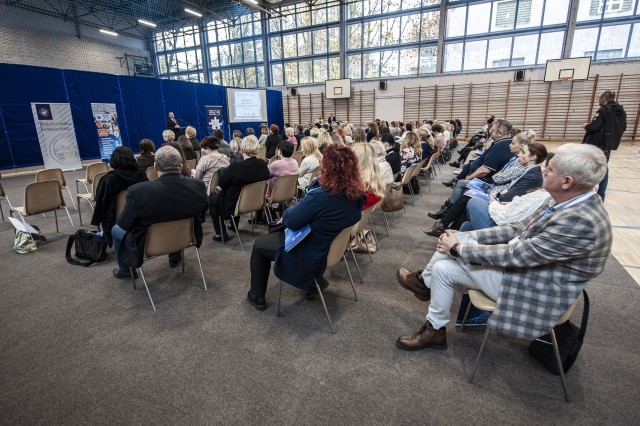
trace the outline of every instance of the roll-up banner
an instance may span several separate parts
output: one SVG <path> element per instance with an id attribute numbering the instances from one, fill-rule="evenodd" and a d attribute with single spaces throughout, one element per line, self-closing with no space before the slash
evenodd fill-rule
<path id="1" fill-rule="evenodd" d="M 108 103 L 91 103 L 92 112 L 97 130 L 100 151 L 102 160 L 109 160 L 115 148 L 122 145 L 122 141 L 118 121 L 116 105 Z"/>
<path id="2" fill-rule="evenodd" d="M 219 129 L 223 129 L 223 125 L 224 123 L 222 115 L 223 107 L 221 106 L 205 106 L 206 119 L 207 123 L 207 129 L 209 136 L 214 132 L 212 131 Z"/>
<path id="3" fill-rule="evenodd" d="M 82 168 L 70 107 L 69 103 L 31 103 L 32 110 L 45 168 L 59 168 L 63 170 L 77 170 Z"/>

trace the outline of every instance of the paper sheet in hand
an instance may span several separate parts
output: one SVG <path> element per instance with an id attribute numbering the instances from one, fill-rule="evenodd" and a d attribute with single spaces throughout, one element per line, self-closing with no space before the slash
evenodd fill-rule
<path id="1" fill-rule="evenodd" d="M 288 252 L 301 242 L 311 231 L 310 225 L 307 225 L 299 230 L 293 231 L 287 228 L 285 230 L 285 251 Z"/>
<path id="2" fill-rule="evenodd" d="M 483 192 L 485 192 L 489 189 L 490 185 L 488 183 L 481 180 L 477 178 L 474 178 L 474 179 L 467 183 L 466 186 L 467 189 L 474 189 L 479 190 Z"/>

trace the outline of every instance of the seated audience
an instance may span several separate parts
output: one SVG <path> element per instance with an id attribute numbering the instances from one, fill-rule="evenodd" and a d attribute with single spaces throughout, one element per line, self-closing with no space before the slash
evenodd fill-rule
<path id="1" fill-rule="evenodd" d="M 262 125 L 261 127 L 260 125 L 260 136 L 258 140 L 261 147 L 265 145 L 266 141 L 267 138 L 269 133 L 269 129 L 266 125 Z"/>
<path id="2" fill-rule="evenodd" d="M 266 158 L 269 159 L 274 155 L 278 145 L 283 139 L 279 134 L 279 127 L 275 124 L 270 125 L 270 133 L 265 141 L 265 145 L 267 149 Z"/>
<path id="3" fill-rule="evenodd" d="M 352 147 L 358 158 L 358 164 L 360 168 L 360 172 L 365 186 L 365 194 L 367 198 L 362 210 L 378 203 L 385 195 L 386 187 L 381 175 L 380 170 L 374 149 L 369 143 L 357 143 Z"/>
<path id="4" fill-rule="evenodd" d="M 219 139 L 220 143 L 220 146 L 218 150 L 221 154 L 225 155 L 231 158 L 232 155 L 232 151 L 229 143 L 227 143 L 224 139 L 224 134 L 222 130 L 218 129 L 217 129 L 213 131 L 213 136 Z"/>
<path id="5" fill-rule="evenodd" d="M 242 141 L 241 150 L 244 160 L 237 162 L 231 164 L 220 178 L 219 185 L 222 191 L 213 193 L 209 198 L 209 211 L 212 218 L 215 231 L 213 241 L 228 241 L 229 237 L 225 226 L 220 227 L 220 219 L 225 220 L 231 218 L 235 210 L 236 204 L 242 189 L 245 185 L 256 182 L 269 180 L 269 170 L 265 162 L 261 159 L 256 158 L 259 148 L 259 144 L 255 136 L 248 136 Z"/>
<path id="6" fill-rule="evenodd" d="M 411 165 L 421 161 L 422 157 L 422 151 L 419 138 L 417 134 L 413 132 L 407 132 L 404 139 L 402 143 L 402 148 L 400 152 L 402 160 L 401 167 L 401 172 L 405 172 Z"/>
<path id="7" fill-rule="evenodd" d="M 384 145 L 386 152 L 385 159 L 390 165 L 392 171 L 394 175 L 401 172 L 401 161 L 400 156 L 399 145 L 395 142 L 395 138 L 390 135 L 383 135 L 381 139 Z"/>
<path id="8" fill-rule="evenodd" d="M 307 191 L 306 195 L 299 204 L 285 211 L 282 220 L 285 226 L 292 230 L 299 230 L 309 224 L 311 231 L 298 245 L 288 252 L 284 250 L 284 231 L 271 233 L 257 238 L 254 244 L 250 260 L 251 278 L 251 287 L 247 295 L 248 302 L 258 310 L 266 310 L 265 294 L 271 267 L 271 262 L 275 260 L 274 274 L 283 281 L 308 292 L 316 281 L 324 289 L 329 283 L 322 277 L 326 266 L 326 257 L 333 240 L 342 230 L 356 224 L 360 219 L 362 206 L 365 200 L 364 188 L 355 153 L 348 147 L 328 146 L 322 161 L 323 175 Z"/>
<path id="9" fill-rule="evenodd" d="M 376 122 L 372 122 L 368 124 L 368 128 L 369 130 L 367 133 L 366 138 L 367 142 L 370 142 L 373 138 L 377 138 L 379 136 L 378 131 L 378 126 Z"/>
<path id="10" fill-rule="evenodd" d="M 361 127 L 358 127 L 352 130 L 352 144 L 359 143 L 363 143 L 367 142 L 367 136 L 365 132 Z"/>
<path id="11" fill-rule="evenodd" d="M 266 195 L 270 196 L 274 184 L 277 178 L 281 176 L 285 176 L 294 175 L 298 176 L 300 167 L 295 159 L 291 158 L 295 149 L 294 145 L 287 141 L 282 141 L 278 146 L 276 153 L 280 160 L 275 161 L 268 166 L 270 177 L 268 183 Z"/>
<path id="12" fill-rule="evenodd" d="M 162 137 L 165 143 L 165 144 L 171 141 L 174 141 L 175 139 L 175 133 L 171 130 L 166 130 L 162 132 Z"/>
<path id="13" fill-rule="evenodd" d="M 190 141 L 186 136 L 182 135 L 178 137 L 178 143 L 181 147 L 185 157 L 188 160 L 196 160 L 197 156 L 194 150 Z"/>
<path id="14" fill-rule="evenodd" d="M 145 241 L 148 227 L 155 223 L 191 218 L 194 218 L 194 231 L 196 239 L 196 247 L 202 244 L 202 228 L 201 224 L 204 219 L 207 205 L 206 187 L 200 180 L 183 178 L 181 174 L 183 159 L 178 151 L 169 145 L 157 150 L 154 167 L 157 171 L 159 177 L 156 181 L 138 183 L 129 187 L 124 208 L 112 229 L 113 244 L 119 267 L 113 270 L 114 277 L 121 279 L 131 279 L 130 268 L 138 268 L 143 264 Z M 169 267 L 178 267 L 182 256 L 180 251 L 169 254 Z"/>
<path id="15" fill-rule="evenodd" d="M 403 268 L 397 271 L 398 282 L 421 300 L 430 301 L 426 321 L 417 332 L 397 339 L 396 345 L 403 350 L 419 350 L 427 348 L 447 349 L 446 327 L 450 319 L 452 303 L 456 284 L 480 290 L 497 303 L 496 309 L 489 318 L 488 325 L 496 331 L 526 340 L 533 340 L 550 331 L 578 296 L 589 280 L 599 275 L 603 270 L 611 250 L 612 234 L 608 215 L 601 200 L 593 190 L 603 177 L 607 169 L 606 159 L 602 151 L 595 147 L 578 144 L 566 144 L 559 147 L 544 173 L 544 187 L 553 198 L 553 208 L 542 207 L 527 219 L 516 223 L 470 232 L 447 232 L 439 238 L 436 252 L 421 273 L 413 273 Z"/>
<path id="16" fill-rule="evenodd" d="M 370 143 L 373 148 L 378 161 L 378 165 L 380 170 L 380 174 L 385 185 L 388 184 L 393 183 L 394 178 L 391 166 L 386 159 L 386 153 L 385 148 L 382 142 L 378 141 L 373 141 Z"/>
<path id="17" fill-rule="evenodd" d="M 322 154 L 319 150 L 318 146 L 318 142 L 315 138 L 309 137 L 302 138 L 301 144 L 304 157 L 300 165 L 298 184 L 302 187 L 309 185 L 311 176 L 320 166 L 322 159 Z"/>
<path id="18" fill-rule="evenodd" d="M 105 240 L 109 246 L 113 245 L 111 234 L 111 230 L 116 222 L 116 203 L 117 197 L 121 191 L 127 190 L 130 186 L 148 180 L 143 170 L 137 164 L 132 152 L 129 148 L 122 146 L 118 146 L 112 153 L 109 164 L 111 169 L 107 174 L 103 176 L 98 185 L 95 196 L 95 204 L 91 224 L 96 226 L 100 226 L 103 231 Z M 141 143 L 146 140 L 153 145 L 153 143 L 147 139 L 143 139 Z"/>
<path id="19" fill-rule="evenodd" d="M 297 149 L 298 140 L 296 138 L 294 129 L 288 126 L 285 130 L 286 141 L 290 143 L 294 146 L 295 149 Z"/>
<path id="20" fill-rule="evenodd" d="M 179 153 L 182 159 L 182 163 L 183 163 L 181 170 L 181 174 L 186 177 L 192 177 L 191 170 L 188 164 L 182 148 L 178 142 L 174 141 L 168 141 L 165 146 L 170 146 L 176 149 Z"/>
<path id="21" fill-rule="evenodd" d="M 139 167 L 143 172 L 149 167 L 153 166 L 155 159 L 155 144 L 149 139 L 144 138 L 140 142 L 140 155 L 136 159 L 137 163 Z"/>
<path id="22" fill-rule="evenodd" d="M 201 148 L 200 144 L 196 138 L 196 136 L 197 132 L 195 128 L 191 126 L 187 126 L 185 129 L 185 134 L 192 145 L 192 150 L 195 151 L 199 151 L 202 149 Z"/>
<path id="23" fill-rule="evenodd" d="M 207 136 L 199 143 L 204 154 L 198 163 L 195 173 L 195 178 L 203 181 L 207 187 L 214 173 L 219 170 L 228 168 L 230 164 L 229 158 L 219 152 L 220 140 L 213 136 Z"/>
<path id="24" fill-rule="evenodd" d="M 229 145 L 230 149 L 230 163 L 233 164 L 244 160 L 244 157 L 241 152 L 242 139 L 235 137 L 231 141 Z"/>

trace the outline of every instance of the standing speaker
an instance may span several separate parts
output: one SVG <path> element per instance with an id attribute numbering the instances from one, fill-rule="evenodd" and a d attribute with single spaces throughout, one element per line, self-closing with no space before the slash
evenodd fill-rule
<path id="1" fill-rule="evenodd" d="M 525 77 L 525 70 L 521 70 L 516 70 L 514 80 L 517 81 L 524 81 Z"/>
<path id="2" fill-rule="evenodd" d="M 381 80 L 383 81 L 379 81 L 379 90 L 387 90 L 387 81 Z"/>
<path id="3" fill-rule="evenodd" d="M 298 92 L 296 88 L 292 88 L 291 87 L 290 92 L 292 96 L 297 96 Z"/>

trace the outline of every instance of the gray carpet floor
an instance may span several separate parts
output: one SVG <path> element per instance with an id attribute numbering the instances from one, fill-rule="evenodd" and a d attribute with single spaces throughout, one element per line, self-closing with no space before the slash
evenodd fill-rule
<path id="1" fill-rule="evenodd" d="M 425 214 L 439 206 L 449 192 L 439 182 L 451 177 L 452 168 L 444 165 L 430 192 L 426 191 L 392 221 L 388 238 L 378 212 L 373 217 L 381 248 L 371 263 L 367 255 L 357 254 L 365 283 L 356 282 L 360 301 L 355 301 L 342 263 L 326 275 L 331 283 L 325 297 L 338 334 L 331 334 L 319 300 L 305 301 L 294 287 L 283 286 L 283 316 L 276 318 L 277 279 L 272 276 L 267 294 L 268 310 L 259 313 L 244 300 L 249 286 L 249 256 L 253 237 L 244 217 L 240 232 L 248 250 L 242 254 L 236 237 L 226 246 L 213 242 L 211 220 L 205 225 L 205 241 L 200 249 L 209 290 L 203 289 L 194 251 L 186 253 L 186 274 L 168 267 L 166 257 L 145 262 L 145 271 L 158 311 L 153 311 L 144 290 L 134 291 L 130 283 L 112 278 L 113 254 L 103 263 L 86 268 L 66 264 L 63 252 L 71 228 L 65 216 L 59 215 L 61 234 L 56 234 L 52 213 L 28 220 L 41 228 L 49 240 L 31 254 L 18 255 L 12 248 L 14 234 L 9 222 L 0 223 L 0 358 L 0 422 L 26 424 L 186 423 L 201 424 L 462 424 L 483 423 L 516 424 L 639 424 L 640 416 L 638 383 L 640 379 L 639 329 L 632 319 L 640 312 L 639 287 L 612 256 L 603 274 L 590 283 L 591 315 L 585 344 L 567 379 L 572 403 L 564 403 L 560 381 L 527 355 L 527 342 L 492 333 L 473 385 L 466 382 L 484 333 L 484 327 L 469 327 L 462 333 L 448 326 L 448 351 L 403 352 L 395 347 L 395 338 L 415 331 L 422 323 L 428 306 L 397 285 L 394 272 L 401 266 L 421 270 L 435 249 L 435 239 L 417 231 L 433 223 Z M 33 175 L 2 178 L 2 183 L 14 206 L 22 204 L 24 187 L 33 180 Z M 79 171 L 64 174 L 70 184 L 84 173 Z M 89 218 L 91 210 L 83 203 L 83 219 Z M 581 302 L 572 320 L 580 322 Z M 454 316 L 460 299 L 461 290 L 454 302 Z M 257 227 L 256 235 L 267 233 L 265 227 Z M 74 222 L 79 225 L 77 211 L 71 210 Z"/>

